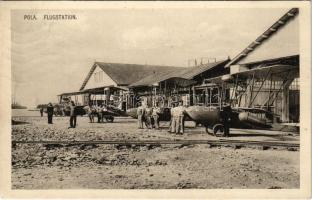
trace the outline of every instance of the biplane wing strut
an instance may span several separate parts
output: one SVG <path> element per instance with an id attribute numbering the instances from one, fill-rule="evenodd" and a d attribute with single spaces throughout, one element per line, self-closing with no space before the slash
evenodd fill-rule
<path id="1" fill-rule="evenodd" d="M 269 80 L 270 85 L 268 98 L 264 101 L 262 107 L 267 104 L 267 110 L 276 99 L 278 95 L 282 90 L 285 86 L 290 85 L 293 80 L 299 76 L 299 67 L 291 65 L 271 65 L 273 66 L 261 67 L 257 67 L 257 68 L 231 74 L 229 79 L 227 74 L 227 79 L 222 76 L 217 77 L 205 80 L 206 83 L 209 82 L 222 85 L 227 84 L 233 86 L 233 92 L 230 97 L 232 100 L 234 99 L 233 103 L 237 102 L 237 106 L 240 107 L 241 105 L 242 96 L 246 95 L 245 104 L 247 108 L 251 108 L 258 95 L 264 86 L 265 82 Z M 280 84 L 279 88 L 274 88 L 272 91 L 272 82 L 279 82 Z M 255 82 L 258 82 L 258 86 L 255 90 Z M 248 98 L 246 93 L 249 92 Z"/>

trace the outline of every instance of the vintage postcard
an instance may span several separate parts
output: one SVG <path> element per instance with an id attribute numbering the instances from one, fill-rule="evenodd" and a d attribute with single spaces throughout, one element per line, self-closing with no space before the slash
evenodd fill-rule
<path id="1" fill-rule="evenodd" d="M 237 198 L 309 198 L 311 194 L 311 25 L 310 2 L 190 2 L 0 2 L 0 9 L 0 82 L 0 112 L 1 127 L 0 131 L 1 195 L 5 197 L 76 198 Z"/>

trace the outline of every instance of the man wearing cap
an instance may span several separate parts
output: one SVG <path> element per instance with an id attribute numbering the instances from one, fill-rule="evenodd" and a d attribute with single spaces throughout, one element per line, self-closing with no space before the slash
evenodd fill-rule
<path id="1" fill-rule="evenodd" d="M 77 119 L 75 110 L 76 106 L 74 102 L 72 100 L 70 103 L 70 127 L 68 128 L 75 128 L 76 126 L 76 119 Z"/>
<path id="2" fill-rule="evenodd" d="M 149 129 L 153 128 L 152 127 L 151 121 L 152 117 L 153 108 L 149 105 L 147 105 L 145 109 L 145 119 L 146 127 Z"/>
<path id="3" fill-rule="evenodd" d="M 176 104 L 174 103 L 172 103 L 172 108 L 170 110 L 171 116 L 171 120 L 169 126 L 169 131 L 167 132 L 174 133 L 175 133 L 176 127 Z"/>
<path id="4" fill-rule="evenodd" d="M 145 107 L 143 106 L 142 106 L 141 102 L 138 103 L 139 107 L 137 109 L 138 125 L 138 128 L 141 129 L 143 129 L 143 124 L 145 111 Z"/>
<path id="5" fill-rule="evenodd" d="M 92 111 L 91 105 L 88 105 L 84 107 L 84 109 L 86 112 L 89 118 L 91 124 L 92 123 L 94 122 L 94 117 Z"/>
<path id="6" fill-rule="evenodd" d="M 232 109 L 231 110 L 231 105 L 228 103 L 223 106 L 223 111 L 221 112 L 221 116 L 223 124 L 224 130 L 224 137 L 229 137 L 230 131 L 230 121 Z"/>
<path id="7" fill-rule="evenodd" d="M 175 112 L 176 128 L 175 133 L 179 134 L 183 134 L 184 132 L 184 121 L 185 107 L 181 104 L 183 104 L 181 100 L 178 105 L 179 106 L 175 108 Z"/>
<path id="8" fill-rule="evenodd" d="M 43 107 L 40 107 L 40 114 L 42 118 L 43 116 Z"/>
<path id="9" fill-rule="evenodd" d="M 99 105 L 97 108 L 98 123 L 102 123 L 103 121 L 103 110 L 101 109 L 103 109 L 102 105 Z"/>
<path id="10" fill-rule="evenodd" d="M 159 115 L 161 111 L 160 110 L 159 103 L 157 102 L 155 107 L 153 109 L 152 116 L 154 123 L 154 125 L 153 123 L 155 129 L 159 129 Z"/>
<path id="11" fill-rule="evenodd" d="M 48 124 L 53 124 L 52 120 L 53 118 L 53 114 L 54 108 L 52 104 L 53 103 L 49 103 L 47 107 L 48 122 Z"/>

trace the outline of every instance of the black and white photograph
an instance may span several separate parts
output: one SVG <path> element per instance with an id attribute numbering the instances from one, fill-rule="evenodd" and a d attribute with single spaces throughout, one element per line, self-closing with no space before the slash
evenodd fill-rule
<path id="1" fill-rule="evenodd" d="M 267 189 L 274 192 L 283 189 L 302 189 L 304 185 L 302 178 L 302 134 L 311 136 L 310 129 L 302 127 L 302 120 L 312 121 L 304 115 L 309 112 L 310 98 L 302 99 L 302 92 L 310 83 L 310 56 L 303 52 L 302 26 L 309 25 L 309 21 L 303 21 L 301 6 L 255 6 L 201 6 L 197 3 L 190 7 L 138 6 L 101 7 L 97 9 L 54 8 L 10 9 L 10 58 L 10 86 L 10 130 L 7 134 L 10 141 L 9 155 L 10 159 L 10 189 L 16 191 L 22 190 L 115 189 L 129 190 L 172 189 L 179 191 L 190 189 Z M 306 156 L 311 157 L 308 150 Z"/>

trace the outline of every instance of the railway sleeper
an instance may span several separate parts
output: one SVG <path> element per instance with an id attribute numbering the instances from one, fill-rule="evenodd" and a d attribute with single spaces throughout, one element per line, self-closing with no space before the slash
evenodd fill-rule
<path id="1" fill-rule="evenodd" d="M 109 145 L 114 145 L 115 148 L 120 149 L 143 149 L 148 150 L 159 147 L 165 148 L 166 145 L 172 146 L 176 146 L 176 148 L 190 147 L 194 147 L 196 145 L 201 144 L 205 144 L 207 148 L 220 147 L 218 148 L 225 147 L 231 147 L 235 149 L 239 149 L 243 147 L 246 148 L 254 148 L 262 150 L 273 149 L 281 149 L 291 151 L 299 151 L 301 147 L 297 144 L 271 143 L 264 143 L 253 141 L 248 142 L 223 140 L 215 141 L 193 141 L 142 141 L 141 142 L 135 141 L 123 142 L 123 141 L 118 144 L 118 141 L 72 141 L 48 142 L 32 141 L 26 142 L 28 141 L 12 141 L 12 148 L 18 148 L 19 144 L 32 144 L 43 145 L 47 150 L 58 148 L 63 148 L 63 147 L 67 148 L 73 146 L 78 146 L 82 150 L 97 148 L 100 144 Z"/>

